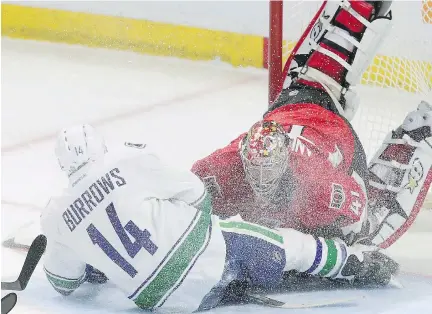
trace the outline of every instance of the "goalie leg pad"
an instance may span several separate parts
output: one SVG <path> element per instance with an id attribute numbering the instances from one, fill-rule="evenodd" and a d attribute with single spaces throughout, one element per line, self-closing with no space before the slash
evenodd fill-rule
<path id="1" fill-rule="evenodd" d="M 390 9 L 391 1 L 377 1 L 373 3 L 362 1 L 350 1 L 344 0 L 337 2 L 329 1 L 325 3 L 311 23 L 316 22 L 313 28 L 308 29 L 307 35 L 303 34 L 302 38 L 294 49 L 294 54 L 289 57 L 283 73 L 286 77 L 283 88 L 288 88 L 295 80 L 300 79 L 310 85 L 324 89 L 331 97 L 340 114 L 350 121 L 354 117 L 358 105 L 358 99 L 351 87 L 357 85 L 363 72 L 368 67 L 391 27 L 392 17 Z"/>
<path id="2" fill-rule="evenodd" d="M 369 240 L 374 244 L 384 248 L 388 247 L 406 232 L 415 219 L 424 201 L 432 181 L 432 106 L 423 101 L 416 111 L 409 113 L 404 122 L 399 128 L 387 135 L 382 146 L 374 156 L 369 166 L 369 221 L 371 229 Z"/>
<path id="3" fill-rule="evenodd" d="M 369 24 L 360 42 L 356 43 L 357 51 L 351 65 L 346 67 L 348 71 L 346 78 L 346 81 L 353 86 L 357 85 L 360 81 L 363 73 L 368 68 L 380 47 L 382 42 L 384 42 L 392 26 L 391 13 L 389 16 L 381 17 L 376 19 Z"/>

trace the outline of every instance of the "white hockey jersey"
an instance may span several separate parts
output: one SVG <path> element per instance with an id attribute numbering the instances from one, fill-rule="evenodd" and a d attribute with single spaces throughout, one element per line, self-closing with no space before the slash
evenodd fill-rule
<path id="1" fill-rule="evenodd" d="M 224 269 L 226 250 L 225 243 L 218 225 L 218 218 L 211 215 L 211 203 L 207 196 L 203 183 L 191 172 L 172 169 L 162 164 L 156 156 L 132 145 L 124 148 L 128 153 L 119 159 L 113 158 L 110 162 L 110 152 L 103 164 L 92 165 L 89 172 L 82 174 L 79 181 L 65 190 L 62 196 L 51 199 L 41 218 L 42 231 L 47 236 L 48 244 L 43 266 L 50 282 L 58 292 L 68 295 L 84 281 L 86 262 L 101 271 L 141 308 L 150 309 L 165 309 L 171 311 L 195 311 L 199 306 L 201 301 L 220 280 Z"/>

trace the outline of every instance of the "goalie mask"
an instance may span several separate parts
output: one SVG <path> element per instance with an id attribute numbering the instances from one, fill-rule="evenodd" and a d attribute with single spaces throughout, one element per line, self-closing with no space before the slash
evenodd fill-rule
<path id="1" fill-rule="evenodd" d="M 74 180 L 72 176 L 88 164 L 102 160 L 107 150 L 104 140 L 90 125 L 84 124 L 64 129 L 59 133 L 56 140 L 55 151 L 61 170 L 65 172 L 71 180 Z"/>
<path id="2" fill-rule="evenodd" d="M 276 191 L 279 183 L 288 166 L 288 149 L 289 139 L 281 125 L 274 121 L 261 121 L 254 124 L 240 143 L 240 154 L 246 176 L 246 178 L 257 196 L 265 200 L 269 201 Z"/>

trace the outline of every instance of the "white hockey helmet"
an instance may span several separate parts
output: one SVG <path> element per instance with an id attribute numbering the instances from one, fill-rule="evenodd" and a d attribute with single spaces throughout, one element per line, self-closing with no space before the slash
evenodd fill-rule
<path id="1" fill-rule="evenodd" d="M 107 150 L 104 139 L 97 133 L 93 127 L 87 124 L 82 124 L 63 129 L 57 136 L 55 147 L 55 153 L 61 169 L 67 174 L 69 178 L 85 166 L 94 162 L 102 160 Z"/>

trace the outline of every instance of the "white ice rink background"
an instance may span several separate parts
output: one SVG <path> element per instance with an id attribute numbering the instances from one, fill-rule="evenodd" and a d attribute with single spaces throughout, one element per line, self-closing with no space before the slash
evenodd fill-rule
<path id="1" fill-rule="evenodd" d="M 177 166 L 189 168 L 195 160 L 226 144 L 260 118 L 266 107 L 267 97 L 267 71 L 254 69 L 235 69 L 219 62 L 198 62 L 81 47 L 16 40 L 2 38 L 2 92 L 1 96 L 2 110 L 2 210 L 1 215 L 2 239 L 27 223 L 37 220 L 41 209 L 52 194 L 66 184 L 53 153 L 53 137 L 56 131 L 71 124 L 88 122 L 98 128 L 107 140 L 108 144 L 127 140 L 144 142 L 168 161 Z M 394 245 L 388 252 L 401 263 L 403 271 L 417 274 L 404 275 L 406 288 L 398 292 L 383 290 L 373 292 L 351 291 L 353 295 L 367 295 L 366 299 L 349 307 L 297 311 L 308 313 L 405 313 L 409 312 L 432 313 L 432 220 L 430 211 L 422 211 L 410 232 Z M 120 313 L 140 313 L 110 284 L 94 288 L 87 285 L 79 289 L 67 298 L 60 296 L 49 286 L 39 266 L 27 289 L 18 295 L 19 301 L 14 313 Z M 2 280 L 17 277 L 25 255 L 2 248 L 1 266 Z M 385 90 L 362 87 L 362 103 L 405 102 L 406 97 Z M 285 300 L 297 301 L 343 295 L 348 292 L 337 291 L 318 294 L 294 294 L 283 296 Z M 259 307 L 250 305 L 213 310 L 220 313 L 262 311 Z M 39 232 L 34 226 L 21 232 L 20 236 L 30 241 Z M 264 309 L 266 313 L 288 310 Z M 406 108 L 415 108 L 416 103 L 409 103 Z"/>

